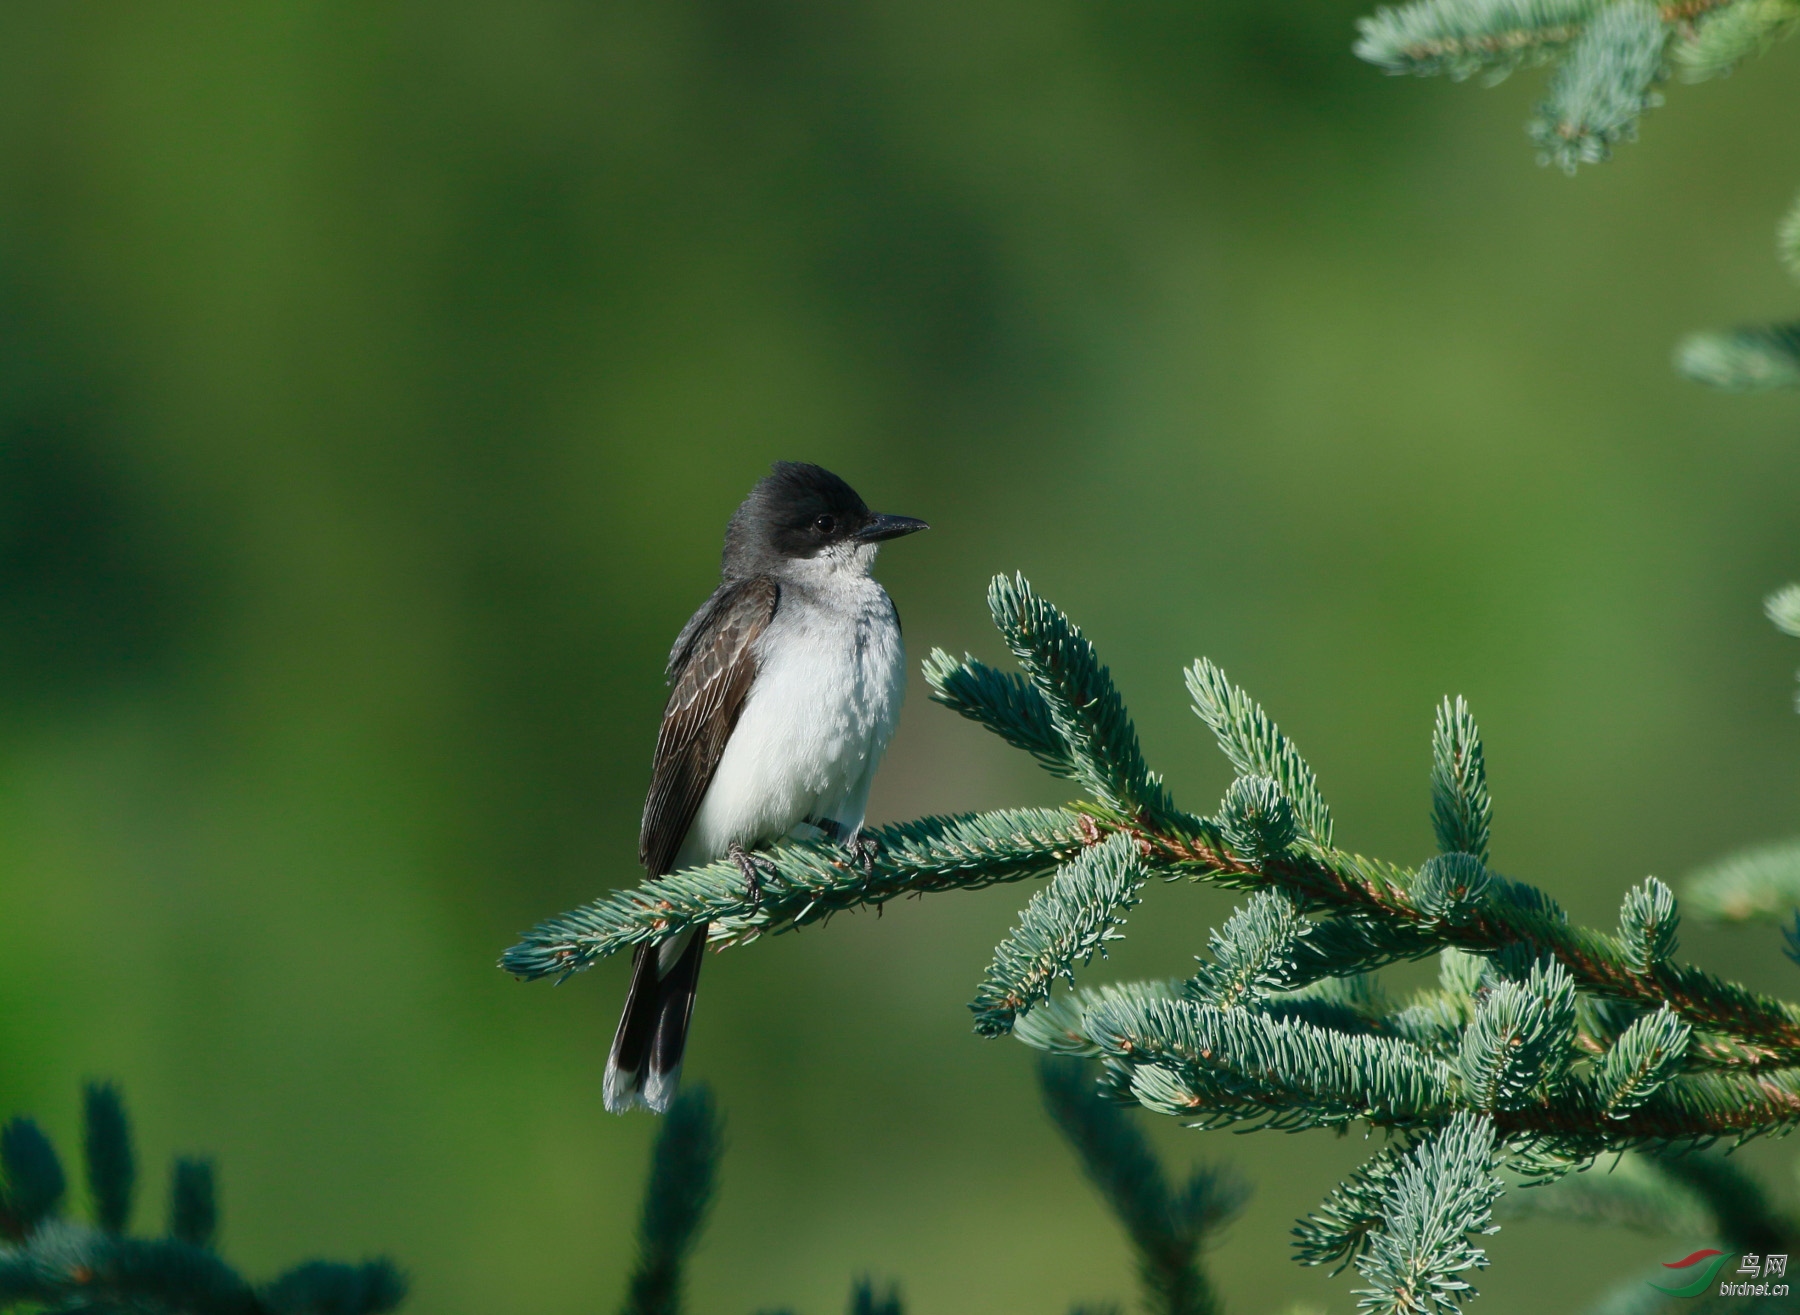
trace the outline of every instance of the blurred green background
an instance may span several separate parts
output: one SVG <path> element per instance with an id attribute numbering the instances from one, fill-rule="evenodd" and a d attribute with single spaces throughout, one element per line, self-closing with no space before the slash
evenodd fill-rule
<path id="1" fill-rule="evenodd" d="M 602 1113 L 599 1076 L 625 979 L 613 963 L 558 988 L 514 983 L 491 965 L 520 928 L 635 877 L 635 838 L 669 639 L 712 586 L 724 519 L 774 457 L 822 461 L 883 508 L 934 522 L 882 562 L 912 643 L 998 656 L 981 597 L 993 571 L 1022 569 L 1100 643 L 1177 798 L 1210 809 L 1228 773 L 1186 708 L 1178 668 L 1204 652 L 1266 703 L 1318 768 L 1345 844 L 1406 862 L 1428 853 L 1428 728 L 1440 694 L 1467 693 L 1488 741 L 1498 864 L 1606 924 L 1626 884 L 1800 828 L 1796 650 L 1759 618 L 1761 595 L 1800 573 L 1800 410 L 1792 397 L 1724 398 L 1676 381 L 1668 350 L 1687 329 L 1792 313 L 1771 230 L 1800 177 L 1791 46 L 1726 82 L 1676 89 L 1616 162 L 1573 180 L 1536 167 L 1523 133 L 1537 79 L 1488 90 L 1385 78 L 1351 58 L 1351 0 L 727 0 L 145 4 L 23 2 L 0 10 L 0 1111 L 33 1110 L 67 1143 L 84 1075 L 123 1081 L 150 1161 L 193 1149 L 221 1157 L 227 1250 L 259 1274 L 306 1254 L 391 1253 L 413 1273 L 417 1312 L 604 1311 L 618 1299 L 652 1121 Z M 708 961 L 688 1072 L 714 1083 L 731 1123 L 722 1201 L 692 1276 L 696 1311 L 839 1310 L 853 1273 L 900 1277 L 917 1315 L 1047 1311 L 1131 1292 L 1125 1249 L 1037 1108 L 1024 1048 L 974 1039 L 964 1005 L 1025 889 L 896 906 Z M 1352 1284 L 1288 1262 L 1286 1228 L 1373 1147 L 1354 1137 L 1198 1134 L 1156 1127 L 1171 1156 L 1230 1159 L 1259 1193 L 1213 1260 L 1233 1311 L 1353 1307 Z M 1026 759 L 926 701 L 918 682 L 871 807 L 874 819 L 1064 798 Z M 1483 1311 L 1568 1309 L 1669 1250 L 1656 1240 L 1520 1225 L 1493 1238 Z M 1231 901 L 1203 889 L 1157 888 L 1103 972 L 1179 973 Z M 1800 993 L 1771 933 L 1684 928 L 1684 953 L 1763 987 Z M 1753 1152 L 1791 1193 L 1790 1151 Z"/>

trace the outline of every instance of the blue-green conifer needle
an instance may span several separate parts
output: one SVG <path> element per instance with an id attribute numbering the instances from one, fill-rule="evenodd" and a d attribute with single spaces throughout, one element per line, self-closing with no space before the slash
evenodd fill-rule
<path id="1" fill-rule="evenodd" d="M 1402 1158 L 1387 1180 L 1380 1201 L 1381 1226 L 1369 1235 L 1367 1249 L 1355 1258 L 1356 1267 L 1370 1283 L 1359 1306 L 1375 1315 L 1449 1315 L 1476 1293 L 1465 1275 L 1488 1264 L 1485 1252 L 1471 1238 L 1498 1231 L 1491 1221 L 1493 1204 L 1504 1188 L 1494 1171 L 1495 1141 L 1493 1124 L 1485 1118 L 1460 1112 L 1440 1130 Z"/>
<path id="2" fill-rule="evenodd" d="M 1286 796 L 1299 825 L 1321 849 L 1331 847 L 1331 814 L 1319 790 L 1315 776 L 1298 751 L 1254 700 L 1228 680 L 1223 671 L 1203 658 L 1186 671 L 1186 680 L 1196 714 L 1205 722 L 1239 776 L 1261 776 L 1274 780 Z"/>
<path id="3" fill-rule="evenodd" d="M 1481 859 L 1472 852 L 1451 852 L 1435 856 L 1422 865 L 1415 878 L 1412 893 L 1414 906 L 1435 922 L 1453 924 L 1464 922 L 1479 907 L 1491 883 L 1491 876 Z"/>
<path id="4" fill-rule="evenodd" d="M 1191 998 L 1223 1009 L 1249 1005 L 1292 984 L 1295 967 L 1295 944 L 1314 929 L 1289 898 L 1277 891 L 1258 892 L 1219 929 L 1210 934 L 1212 962 L 1204 962 L 1187 989 Z"/>
<path id="5" fill-rule="evenodd" d="M 1403 1150 L 1399 1147 L 1387 1147 L 1361 1166 L 1329 1194 L 1318 1209 L 1297 1222 L 1292 1232 L 1298 1262 L 1307 1266 L 1334 1265 L 1333 1274 L 1341 1272 L 1368 1249 L 1370 1236 L 1381 1226 L 1383 1202 L 1392 1180 L 1401 1167 Z"/>
<path id="6" fill-rule="evenodd" d="M 1525 1105 L 1540 1088 L 1559 1079 L 1572 1062 L 1576 1020 L 1576 995 L 1572 979 L 1560 963 L 1550 959 L 1534 966 L 1525 980 L 1500 982 L 1482 998 L 1464 1037 L 1456 1065 L 1466 1101 L 1472 1108 L 1483 1111 L 1515 1110 Z"/>
<path id="7" fill-rule="evenodd" d="M 1638 973 L 1648 973 L 1669 959 L 1677 947 L 1678 909 L 1674 894 L 1665 884 L 1653 877 L 1647 877 L 1644 882 L 1628 891 L 1621 906 L 1619 934 L 1626 962 Z"/>
<path id="8" fill-rule="evenodd" d="M 1594 17 L 1552 78 L 1547 99 L 1530 129 L 1542 152 L 1540 159 L 1573 174 L 1580 163 L 1596 163 L 1609 159 L 1612 146 L 1635 138 L 1639 116 L 1661 100 L 1650 88 L 1662 71 L 1662 53 L 1667 34 L 1658 8 L 1647 0 L 1616 0 Z"/>
<path id="9" fill-rule="evenodd" d="M 1438 709 L 1433 736 L 1432 792 L 1433 796 L 1433 826 L 1441 854 L 1466 853 L 1486 864 L 1489 860 L 1491 805 L 1485 771 L 1485 761 L 1479 731 L 1466 702 L 1460 695 L 1453 701 L 1446 696 Z"/>
<path id="10" fill-rule="evenodd" d="M 1015 928 L 1001 944 L 970 1008 L 976 1015 L 976 1030 L 986 1036 L 1005 1035 L 1019 1016 L 1047 997 L 1058 977 L 1072 980 L 1073 970 L 1122 934 L 1117 929 L 1147 878 L 1134 837 L 1119 832 L 1064 865 L 1049 885 L 1032 897 Z"/>
<path id="11" fill-rule="evenodd" d="M 1789 584 L 1771 594 L 1764 600 L 1764 611 L 1769 620 L 1786 635 L 1800 637 L 1800 584 Z"/>
<path id="12" fill-rule="evenodd" d="M 1784 323 L 1696 333 L 1679 342 L 1675 354 L 1676 369 L 1688 379 L 1728 392 L 1752 392 L 1800 386 L 1800 323 Z"/>
<path id="13" fill-rule="evenodd" d="M 1036 594 L 1022 575 L 999 576 L 991 582 L 987 598 L 996 627 L 1042 699 L 1057 737 L 1065 744 L 1073 775 L 1102 806 L 1129 818 L 1161 821 L 1175 811 L 1160 780 L 1145 763 L 1132 722 L 1106 668 L 1085 636 L 1061 611 Z"/>
<path id="14" fill-rule="evenodd" d="M 1672 48 L 1673 59 L 1685 81 L 1699 81 L 1729 73 L 1741 60 L 1762 52 L 1793 31 L 1800 18 L 1800 7 L 1791 0 L 1736 0 L 1701 16 L 1697 25 L 1681 35 Z"/>
<path id="15" fill-rule="evenodd" d="M 1378 8 L 1373 15 L 1359 20 L 1355 55 L 1391 73 L 1442 74 L 1461 79 L 1483 70 L 1502 75 L 1516 66 L 1549 60 L 1577 39 L 1602 0 L 1419 0 L 1405 5 Z"/>
<path id="16" fill-rule="evenodd" d="M 1009 743 L 1032 754 L 1052 774 L 1069 779 L 1078 776 L 1078 770 L 1065 743 L 1055 728 L 1048 703 L 1032 682 L 1015 674 L 1001 672 L 965 654 L 959 661 L 940 649 L 934 649 L 923 664 L 923 673 L 935 701 L 987 727 Z"/>
<path id="17" fill-rule="evenodd" d="M 1293 810 L 1278 782 L 1266 776 L 1252 775 L 1234 779 L 1223 800 L 1216 820 L 1222 837 L 1234 853 L 1262 865 L 1286 852 L 1297 836 L 1297 826 Z"/>
<path id="18" fill-rule="evenodd" d="M 1597 1067 L 1594 1080 L 1603 1113 L 1609 1118 L 1621 1119 L 1648 1101 L 1666 1082 L 1681 1070 L 1691 1038 L 1691 1029 L 1666 1007 L 1636 1020 L 1616 1040 Z"/>

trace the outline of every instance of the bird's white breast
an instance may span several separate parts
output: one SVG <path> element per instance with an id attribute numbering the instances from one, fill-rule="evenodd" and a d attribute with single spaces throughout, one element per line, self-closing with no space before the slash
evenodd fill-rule
<path id="1" fill-rule="evenodd" d="M 778 838 L 809 818 L 830 818 L 852 834 L 862 823 L 869 781 L 897 722 L 905 688 L 904 648 L 895 611 L 883 588 L 862 571 L 821 570 L 816 581 L 785 582 L 774 619 L 757 642 L 758 670 L 748 698 L 676 861 L 683 867 L 720 858 L 734 841 L 748 848 Z"/>

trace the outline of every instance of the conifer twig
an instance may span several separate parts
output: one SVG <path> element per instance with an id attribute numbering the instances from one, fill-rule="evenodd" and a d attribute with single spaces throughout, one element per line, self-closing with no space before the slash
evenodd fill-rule
<path id="1" fill-rule="evenodd" d="M 794 930 L 850 909 L 875 906 L 903 896 L 980 887 L 1046 875 L 1102 836 L 1082 815 L 1066 810 L 1015 810 L 991 814 L 938 818 L 864 830 L 875 851 L 868 871 L 830 842 L 788 842 L 768 851 L 776 870 L 763 876 L 760 900 L 748 899 L 741 872 L 731 861 L 685 870 L 604 897 L 533 929 L 503 956 L 500 967 L 524 979 L 567 975 L 613 953 L 665 938 L 702 923 L 712 923 L 714 945 L 746 944 L 765 934 Z"/>
<path id="2" fill-rule="evenodd" d="M 698 1238 L 716 1191 L 718 1163 L 722 1148 L 722 1127 L 709 1090 L 703 1085 L 692 1086 L 681 1092 L 666 1111 L 654 1146 L 638 1232 L 639 1260 L 629 1281 L 622 1315 L 679 1315 L 682 1308 L 682 1287 L 685 1264 Z"/>
<path id="3" fill-rule="evenodd" d="M 1148 1141 L 1119 1108 L 1096 1095 L 1083 1064 L 1073 1060 L 1046 1058 L 1039 1065 L 1039 1083 L 1048 1112 L 1080 1158 L 1085 1171 L 1121 1222 L 1137 1256 L 1140 1281 L 1149 1315 L 1215 1315 L 1221 1306 L 1199 1264 L 1199 1252 L 1208 1239 L 1240 1212 L 1248 1194 L 1246 1186 L 1228 1171 L 1203 1167 L 1195 1170 L 1179 1190 L 1172 1189 Z"/>

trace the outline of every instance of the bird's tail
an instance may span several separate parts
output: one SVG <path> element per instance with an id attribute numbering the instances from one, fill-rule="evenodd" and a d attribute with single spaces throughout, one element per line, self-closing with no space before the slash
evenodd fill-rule
<path id="1" fill-rule="evenodd" d="M 607 1110 L 620 1114 L 639 1105 L 661 1114 L 675 1095 L 708 927 L 704 925 L 655 946 L 641 946 L 635 953 L 631 986 L 609 1056 L 604 1079 L 604 1099 Z"/>

